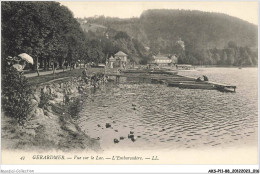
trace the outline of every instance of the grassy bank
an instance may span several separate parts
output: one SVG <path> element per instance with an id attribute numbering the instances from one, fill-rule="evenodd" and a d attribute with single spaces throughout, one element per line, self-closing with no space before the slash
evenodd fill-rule
<path id="1" fill-rule="evenodd" d="M 84 101 L 77 99 L 85 97 L 79 96 L 84 93 L 86 94 L 90 91 L 92 87 L 86 84 L 78 77 L 82 75 L 83 69 L 75 69 L 75 70 L 59 73 L 55 75 L 55 79 L 53 79 L 53 75 L 49 75 L 29 78 L 29 82 L 33 87 L 34 92 L 31 101 L 32 107 L 32 111 L 24 125 L 19 125 L 15 119 L 8 117 L 2 112 L 2 148 L 5 149 L 34 150 L 52 150 L 73 151 L 83 150 L 100 151 L 100 146 L 98 140 L 93 139 L 85 134 L 81 130 L 73 119 L 75 119 L 78 111 L 76 107 Z M 99 72 L 95 68 L 88 71 L 89 74 Z M 48 93 L 48 98 L 42 94 L 42 90 Z M 65 95 L 68 98 L 66 104 L 64 101 Z M 83 92 L 78 90 L 80 86 L 83 90 Z"/>
<path id="2" fill-rule="evenodd" d="M 44 114 L 40 114 L 27 122 L 25 126 L 18 125 L 14 119 L 7 117 L 2 113 L 2 149 L 16 149 L 28 151 L 50 151 L 54 150 L 69 151 L 90 151 L 101 151 L 100 146 L 98 141 L 91 138 L 82 132 L 78 126 L 72 121 L 70 116 L 66 108 L 58 105 L 52 105 L 50 111 L 44 111 Z"/>

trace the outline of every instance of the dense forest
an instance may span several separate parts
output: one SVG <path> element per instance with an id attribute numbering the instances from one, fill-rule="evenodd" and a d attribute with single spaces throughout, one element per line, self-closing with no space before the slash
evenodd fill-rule
<path id="1" fill-rule="evenodd" d="M 150 49 L 146 55 L 156 54 L 160 53 L 167 54 L 175 54 L 179 55 L 179 62 L 182 63 L 201 64 L 220 65 L 257 65 L 257 26 L 237 18 L 222 14 L 197 11 L 181 10 L 147 10 L 138 18 L 124 19 L 107 17 L 101 16 L 82 19 L 78 19 L 82 27 L 87 31 L 98 33 L 98 26 L 106 27 L 107 31 L 112 29 L 125 32 L 132 38 L 137 40 L 143 47 L 147 47 Z M 180 38 L 185 44 L 185 50 L 181 51 L 176 43 Z M 142 62 L 146 62 L 147 57 L 141 58 Z M 84 26 L 84 20 L 86 24 Z"/>
<path id="2" fill-rule="evenodd" d="M 1 2 L 2 16 L 1 20 L 2 24 L 2 33 L 1 37 L 2 41 L 2 47 L 1 52 L 3 61 L 7 56 L 16 56 L 21 53 L 25 52 L 33 57 L 35 62 L 38 60 L 42 67 L 47 68 L 51 61 L 55 61 L 61 65 L 66 61 L 69 63 L 74 63 L 79 61 L 85 63 L 92 61 L 99 62 L 103 62 L 103 52 L 101 48 L 101 43 L 94 40 L 94 41 L 86 37 L 78 22 L 73 16 L 72 12 L 66 7 L 61 5 L 57 2 L 33 2 L 12 1 L 8 2 Z"/>
<path id="3" fill-rule="evenodd" d="M 61 67 L 65 61 L 72 64 L 77 62 L 84 63 L 92 62 L 97 63 L 105 63 L 109 57 L 113 55 L 120 50 L 129 55 L 130 61 L 143 64 L 149 63 L 153 56 L 159 53 L 168 55 L 175 54 L 178 56 L 179 63 L 186 63 L 198 65 L 257 65 L 257 26 L 236 18 L 222 14 L 201 12 L 197 11 L 171 10 L 150 10 L 146 11 L 138 18 L 125 19 L 113 18 L 101 16 L 82 19 L 75 19 L 71 11 L 66 7 L 61 5 L 57 2 L 38 2 L 6 1 L 1 3 L 2 7 L 2 16 L 1 20 L 2 24 L 2 48 L 1 50 L 2 58 L 9 56 L 15 56 L 24 52 L 32 56 L 36 63 L 37 59 L 41 66 L 47 69 L 51 61 L 57 61 Z M 181 39 L 186 47 L 181 48 L 177 41 Z"/>

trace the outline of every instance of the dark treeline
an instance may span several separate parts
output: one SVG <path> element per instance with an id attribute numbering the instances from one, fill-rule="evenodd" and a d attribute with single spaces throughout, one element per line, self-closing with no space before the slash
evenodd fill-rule
<path id="1" fill-rule="evenodd" d="M 85 33 L 85 36 L 93 42 L 99 42 L 100 44 L 100 53 L 101 53 L 103 57 L 101 61 L 101 62 L 105 62 L 106 61 L 112 56 L 119 51 L 122 51 L 127 54 L 129 59 L 131 62 L 140 63 L 146 63 L 149 58 L 149 54 L 142 43 L 138 40 L 136 38 L 130 37 L 127 33 L 122 31 L 118 31 L 109 27 L 105 28 L 89 24 L 90 23 L 89 21 L 86 25 L 81 19 L 78 19 Z"/>
<path id="2" fill-rule="evenodd" d="M 83 63 L 93 62 L 98 63 L 105 63 L 107 59 L 118 51 L 122 51 L 129 55 L 130 60 L 138 63 L 145 64 L 150 61 L 152 56 L 159 53 L 166 54 L 177 54 L 179 59 L 179 63 L 222 65 L 257 65 L 257 52 L 250 47 L 256 47 L 257 26 L 236 18 L 221 14 L 201 12 L 197 11 L 171 10 L 149 10 L 144 12 L 140 18 L 123 19 L 104 17 L 104 16 L 81 19 L 75 19 L 70 10 L 56 2 L 21 2 L 2 2 L 2 57 L 15 56 L 24 52 L 32 56 L 36 62 L 38 58 L 41 67 L 47 68 L 50 64 L 50 61 L 57 61 L 61 67 L 65 61 L 72 63 L 80 62 Z M 185 45 L 185 50 L 179 49 L 175 42 L 180 38 L 183 40 Z"/>
<path id="3" fill-rule="evenodd" d="M 205 49 L 189 51 L 191 50 L 187 49 L 184 51 L 180 50 L 176 50 L 176 52 L 179 58 L 179 63 L 186 63 L 196 65 L 214 65 L 235 66 L 250 66 L 257 65 L 258 63 L 257 55 L 257 51 L 253 51 L 248 47 L 239 47 L 232 41 L 230 41 L 225 48 L 221 49 L 213 48 L 215 49 Z"/>
<path id="4" fill-rule="evenodd" d="M 161 40 L 160 45 L 162 45 L 166 51 L 172 47 L 174 42 L 180 37 L 183 41 L 193 45 L 193 47 L 200 49 L 224 48 L 229 41 L 234 41 L 237 45 L 245 47 L 246 46 L 252 47 L 256 46 L 257 42 L 257 26 L 237 18 L 229 16 L 224 14 L 185 10 L 147 10 L 141 15 L 140 20 L 143 29 L 147 35 L 148 40 L 157 40 L 159 37 Z"/>

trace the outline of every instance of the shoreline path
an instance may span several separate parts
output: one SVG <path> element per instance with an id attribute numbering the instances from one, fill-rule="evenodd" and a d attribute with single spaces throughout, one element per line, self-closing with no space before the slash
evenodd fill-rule
<path id="1" fill-rule="evenodd" d="M 37 72 L 33 72 L 31 73 L 27 73 L 23 74 L 26 76 L 24 77 L 31 78 L 29 77 L 34 77 L 38 76 Z M 47 71 L 44 71 L 40 72 L 42 71 L 39 72 L 40 76 L 51 74 L 53 74 L 53 71 L 51 70 Z M 63 72 L 70 71 L 69 67 L 68 69 L 63 69 L 65 70 L 61 69 L 55 70 L 55 74 Z M 77 67 L 76 69 L 78 69 Z"/>

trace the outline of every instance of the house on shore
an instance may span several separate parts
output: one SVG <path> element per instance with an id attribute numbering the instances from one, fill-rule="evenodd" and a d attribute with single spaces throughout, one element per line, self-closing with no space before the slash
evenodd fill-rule
<path id="1" fill-rule="evenodd" d="M 187 64 L 179 64 L 175 66 L 177 67 L 176 68 L 180 70 L 189 70 L 195 67 L 191 66 L 193 65 Z"/>
<path id="2" fill-rule="evenodd" d="M 165 66 L 170 65 L 174 64 L 173 65 L 177 64 L 178 60 L 176 55 L 163 55 L 159 54 L 155 56 L 153 56 L 153 62 L 152 60 L 151 64 L 156 64 L 160 66 Z"/>
<path id="3" fill-rule="evenodd" d="M 172 61 L 171 63 L 174 65 L 175 65 L 179 62 L 178 61 L 177 55 L 173 54 L 174 55 L 169 56 Z"/>
<path id="4" fill-rule="evenodd" d="M 115 65 L 116 60 L 112 55 L 108 60 L 109 69 L 110 68 L 114 68 L 114 63 Z"/>
<path id="5" fill-rule="evenodd" d="M 115 57 L 111 56 L 109 59 L 109 62 L 108 63 L 110 68 L 114 68 L 118 67 L 123 68 L 125 69 L 127 64 L 128 59 L 127 58 L 127 54 L 123 53 L 125 52 L 120 51 L 118 52 L 113 56 Z"/>

